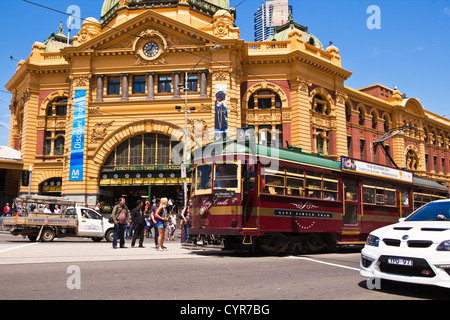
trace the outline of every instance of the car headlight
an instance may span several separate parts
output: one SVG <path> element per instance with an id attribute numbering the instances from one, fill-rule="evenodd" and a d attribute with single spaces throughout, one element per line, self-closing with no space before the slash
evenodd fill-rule
<path id="1" fill-rule="evenodd" d="M 366 241 L 366 245 L 377 247 L 379 246 L 380 238 L 375 236 L 371 234 L 370 233 Z"/>
<path id="2" fill-rule="evenodd" d="M 446 240 L 448 241 L 443 241 L 437 248 L 436 250 L 439 251 L 450 251 L 450 240 Z"/>

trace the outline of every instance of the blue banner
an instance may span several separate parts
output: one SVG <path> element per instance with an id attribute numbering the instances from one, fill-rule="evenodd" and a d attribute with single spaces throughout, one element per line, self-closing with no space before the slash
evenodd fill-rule
<path id="1" fill-rule="evenodd" d="M 75 90 L 75 99 L 74 106 L 73 123 L 72 136 L 71 151 L 70 172 L 69 181 L 83 181 L 84 163 L 85 130 L 86 110 L 86 90 Z"/>

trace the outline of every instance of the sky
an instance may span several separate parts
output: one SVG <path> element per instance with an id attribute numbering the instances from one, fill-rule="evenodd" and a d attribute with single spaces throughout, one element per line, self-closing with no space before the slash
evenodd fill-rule
<path id="1" fill-rule="evenodd" d="M 450 87 L 450 0 L 316 0 L 312 1 L 288 0 L 292 7 L 294 21 L 309 28 L 309 32 L 316 36 L 326 48 L 331 41 L 340 51 L 343 68 L 354 74 L 344 84 L 356 89 L 379 83 L 390 88 L 396 87 L 408 97 L 418 98 L 425 109 L 438 115 L 450 118 L 450 101 L 447 97 Z M 4 6 L 0 14 L 0 42 L 2 46 L 0 53 L 0 145 L 8 145 L 11 94 L 7 93 L 4 87 L 14 74 L 19 60 L 24 60 L 29 56 L 33 43 L 45 41 L 53 32 L 57 33 L 60 20 L 67 35 L 67 16 L 20 0 L 8 0 L 8 6 Z M 230 0 L 230 7 L 236 7 L 237 17 L 235 24 L 240 28 L 241 33 L 240 38 L 248 42 L 253 42 L 253 15 L 261 4 L 262 0 Z M 100 19 L 103 0 L 29 0 L 66 13 L 72 4 L 80 8 L 82 18 L 93 17 Z M 72 35 L 79 31 L 74 29 Z"/>

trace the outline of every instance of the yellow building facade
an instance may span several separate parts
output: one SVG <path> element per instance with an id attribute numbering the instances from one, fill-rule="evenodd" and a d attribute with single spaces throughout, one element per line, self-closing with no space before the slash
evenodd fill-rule
<path id="1" fill-rule="evenodd" d="M 35 42 L 29 57 L 19 63 L 15 74 L 5 87 L 12 93 L 9 146 L 21 152 L 24 171 L 32 166 L 31 193 L 36 194 L 61 195 L 91 205 L 100 199 L 111 201 L 120 196 L 132 198 L 151 195 L 175 197 L 182 188 L 180 142 L 189 141 L 189 149 L 214 140 L 214 132 L 226 130 L 229 136 L 236 135 L 236 128 L 252 126 L 260 138 L 265 131 L 264 137 L 300 147 L 306 152 L 322 154 L 333 159 L 346 156 L 382 164 L 388 163 L 384 154 L 372 145 L 389 130 L 408 125 L 415 127 L 386 141 L 385 145 L 396 163 L 413 171 L 418 175 L 450 185 L 450 121 L 425 110 L 416 98 L 404 98 L 400 92 L 378 85 L 357 90 L 344 85 L 352 73 L 343 69 L 338 48 L 331 46 L 325 50 L 319 40 L 309 33 L 307 28 L 292 21 L 277 29 L 272 41 L 247 43 L 239 38 L 240 32 L 234 23 L 235 13 L 226 0 L 204 1 L 196 0 L 149 1 L 105 0 L 100 21 L 94 18 L 86 19 L 77 35 L 68 41 L 61 29 L 44 43 Z M 222 116 L 218 102 L 225 99 L 226 111 Z M 191 136 L 187 139 L 183 133 L 186 124 Z M 22 187 L 18 193 L 28 193 L 28 187 Z M 185 123 L 185 106 L 189 112 Z"/>

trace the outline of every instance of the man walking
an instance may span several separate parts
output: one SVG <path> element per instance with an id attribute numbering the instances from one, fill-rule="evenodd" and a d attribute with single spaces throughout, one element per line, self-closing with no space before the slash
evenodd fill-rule
<path id="1" fill-rule="evenodd" d="M 131 220 L 133 224 L 134 228 L 134 233 L 133 235 L 131 247 L 134 247 L 135 245 L 136 240 L 139 234 L 139 247 L 144 248 L 143 244 L 144 240 L 144 236 L 145 234 L 144 232 L 146 223 L 145 222 L 145 218 L 143 210 L 144 204 L 143 200 L 139 200 L 138 199 L 136 208 L 133 209 L 131 213 Z"/>
<path id="2" fill-rule="evenodd" d="M 115 206 L 112 212 L 112 216 L 114 223 L 114 227 L 113 248 L 116 249 L 117 247 L 117 238 L 120 237 L 120 248 L 125 248 L 125 232 L 126 226 L 130 226 L 130 215 L 129 210 L 125 204 L 125 198 L 119 198 L 119 204 Z"/>

